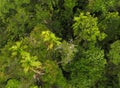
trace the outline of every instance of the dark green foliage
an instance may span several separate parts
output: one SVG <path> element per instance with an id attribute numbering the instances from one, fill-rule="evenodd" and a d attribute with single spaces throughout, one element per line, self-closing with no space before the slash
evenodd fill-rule
<path id="1" fill-rule="evenodd" d="M 120 88 L 120 15 L 119 17 L 120 11 L 120 1 L 118 0 L 58 0 L 0 0 L 0 88 Z"/>
<path id="2" fill-rule="evenodd" d="M 106 60 L 104 58 L 104 54 L 103 50 L 101 50 L 98 48 L 95 47 L 88 50 L 85 50 L 81 52 L 81 56 L 78 56 L 75 58 L 76 60 L 70 63 L 72 64 L 67 68 L 70 69 L 71 75 L 71 79 L 70 84 L 71 82 L 72 87 L 79 88 L 90 88 L 94 86 L 95 86 L 96 83 L 101 79 L 102 75 L 103 73 L 104 75 L 104 70 L 106 62 Z"/>
<path id="3" fill-rule="evenodd" d="M 101 30 L 104 30 L 107 35 L 108 35 L 105 40 L 105 42 L 112 41 L 110 40 L 115 40 L 119 39 L 120 33 L 119 26 L 120 28 L 120 17 L 118 12 L 111 12 L 113 13 L 108 12 L 104 17 L 104 18 L 100 23 L 99 25 Z"/>

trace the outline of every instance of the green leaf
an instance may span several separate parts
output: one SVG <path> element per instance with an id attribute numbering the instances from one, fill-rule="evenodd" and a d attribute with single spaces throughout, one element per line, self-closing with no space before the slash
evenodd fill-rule
<path id="1" fill-rule="evenodd" d="M 119 40 L 115 41 L 115 42 L 111 44 L 110 48 L 111 46 L 111 48 L 109 52 L 108 56 L 111 62 L 115 64 L 116 65 L 118 65 L 120 62 L 120 40 Z"/>
<path id="2" fill-rule="evenodd" d="M 42 64 L 38 61 L 33 61 L 35 62 L 31 62 L 31 66 L 36 67 L 42 66 L 40 65 Z"/>
<path id="3" fill-rule="evenodd" d="M 27 73 L 29 71 L 30 67 L 29 66 L 25 66 L 24 68 L 24 72 Z"/>

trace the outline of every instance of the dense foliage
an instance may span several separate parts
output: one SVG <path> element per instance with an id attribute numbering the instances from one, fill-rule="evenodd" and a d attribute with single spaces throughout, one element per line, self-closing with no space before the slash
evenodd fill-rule
<path id="1" fill-rule="evenodd" d="M 120 0 L 0 0 L 0 88 L 120 88 Z"/>

